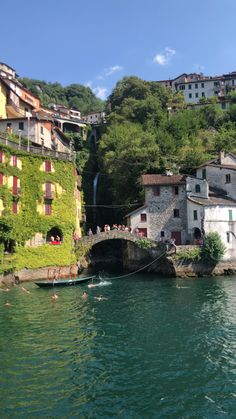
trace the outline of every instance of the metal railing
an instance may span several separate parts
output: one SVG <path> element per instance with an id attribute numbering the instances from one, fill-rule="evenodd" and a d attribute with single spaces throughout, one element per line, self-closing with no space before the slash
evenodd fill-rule
<path id="1" fill-rule="evenodd" d="M 50 157 L 61 160 L 74 162 L 75 160 L 75 152 L 72 151 L 68 153 L 64 152 L 60 152 L 55 150 L 49 149 L 46 148 L 41 146 L 37 147 L 31 145 L 28 147 L 27 145 L 19 143 L 9 140 L 8 136 L 4 133 L 0 133 L 0 144 L 2 144 L 17 150 L 21 150 L 25 152 L 27 152 L 40 156 L 46 157 Z"/>

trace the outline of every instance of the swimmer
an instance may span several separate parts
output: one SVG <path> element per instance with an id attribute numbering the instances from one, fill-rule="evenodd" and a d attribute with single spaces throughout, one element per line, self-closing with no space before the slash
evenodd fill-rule
<path id="1" fill-rule="evenodd" d="M 107 298 L 100 295 L 101 296 L 95 297 L 93 298 L 96 299 L 98 301 L 107 300 Z"/>
<path id="2" fill-rule="evenodd" d="M 4 289 L 0 289 L 1 291 L 5 292 L 9 292 L 11 290 L 8 288 Z"/>
<path id="3" fill-rule="evenodd" d="M 55 293 L 53 295 L 52 293 L 51 299 L 55 301 L 60 297 Z"/>
<path id="4" fill-rule="evenodd" d="M 88 284 L 88 288 L 91 288 L 97 286 L 95 284 L 91 283 L 92 284 Z"/>
<path id="5" fill-rule="evenodd" d="M 86 300 L 88 298 L 88 294 L 84 291 L 82 295 L 82 299 Z"/>
<path id="6" fill-rule="evenodd" d="M 4 305 L 4 306 L 9 307 L 12 305 L 7 301 L 6 301 Z"/>
<path id="7" fill-rule="evenodd" d="M 23 287 L 21 287 L 21 290 L 26 293 L 30 294 L 30 291 Z"/>

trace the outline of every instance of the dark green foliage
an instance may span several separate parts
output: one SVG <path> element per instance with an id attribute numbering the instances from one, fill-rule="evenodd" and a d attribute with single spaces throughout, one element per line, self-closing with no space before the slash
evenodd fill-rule
<path id="1" fill-rule="evenodd" d="M 203 261 L 210 263 L 216 263 L 222 259 L 224 255 L 226 249 L 220 238 L 219 234 L 217 232 L 213 232 L 207 234 L 204 239 L 204 243 L 202 247 L 201 248 L 200 256 Z"/>
<path id="2" fill-rule="evenodd" d="M 101 99 L 97 98 L 90 88 L 79 84 L 72 84 L 68 86 L 64 87 L 59 83 L 48 83 L 44 81 L 36 80 L 27 78 L 23 78 L 19 80 L 26 88 L 39 97 L 43 105 L 47 106 L 51 103 L 61 104 L 84 113 L 103 110 L 104 106 L 104 103 Z"/>
<path id="3" fill-rule="evenodd" d="M 236 103 L 235 95 L 230 95 L 231 104 L 229 110 L 222 110 L 217 98 L 202 100 L 203 106 L 199 108 L 187 107 L 180 93 L 173 93 L 171 89 L 154 82 L 143 81 L 137 77 L 125 77 L 117 83 L 108 99 L 106 108 L 109 114 L 106 131 L 102 136 L 99 147 L 100 164 L 105 174 L 109 177 L 111 186 L 113 203 L 142 202 L 140 179 L 141 173 L 163 173 L 166 169 L 170 169 L 175 173 L 194 173 L 194 168 L 205 161 L 216 156 L 219 150 L 236 152 Z"/>

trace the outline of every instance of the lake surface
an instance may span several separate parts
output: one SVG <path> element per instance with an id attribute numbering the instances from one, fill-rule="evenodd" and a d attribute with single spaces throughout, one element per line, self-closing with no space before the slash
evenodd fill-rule
<path id="1" fill-rule="evenodd" d="M 33 283 L 24 285 L 31 293 L 25 294 L 19 285 L 9 292 L 0 291 L 0 418 L 134 418 L 236 418 L 236 277 L 188 280 L 158 279 L 155 275 L 141 274 L 125 279 L 113 279 L 93 288 L 84 285 L 58 289 L 59 300 L 51 301 L 52 290 L 38 289 Z M 85 302 L 81 297 L 85 289 L 90 295 Z M 100 301 L 93 298 L 100 295 L 108 298 Z M 10 307 L 3 306 L 6 299 L 11 303 Z"/>

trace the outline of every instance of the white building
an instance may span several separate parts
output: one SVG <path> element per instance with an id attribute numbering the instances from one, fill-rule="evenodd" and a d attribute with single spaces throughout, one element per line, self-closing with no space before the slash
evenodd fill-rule
<path id="1" fill-rule="evenodd" d="M 96 124 L 94 125 L 104 123 L 106 122 L 106 116 L 105 112 L 92 112 L 87 114 L 86 114 L 82 116 L 83 121 L 91 125 Z"/>
<path id="2" fill-rule="evenodd" d="M 173 91 L 177 91 L 182 93 L 184 97 L 185 102 L 188 103 L 194 104 L 198 103 L 201 98 L 206 98 L 216 97 L 220 99 L 224 99 L 228 92 L 236 90 L 236 72 L 233 72 L 219 76 L 205 76 L 202 74 L 193 73 L 189 74 L 184 73 L 174 79 L 170 80 L 162 80 L 157 82 L 167 87 L 170 87 Z M 222 107 L 224 108 L 224 103 Z"/>

